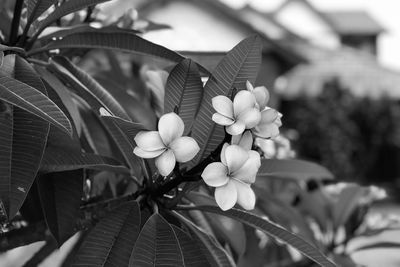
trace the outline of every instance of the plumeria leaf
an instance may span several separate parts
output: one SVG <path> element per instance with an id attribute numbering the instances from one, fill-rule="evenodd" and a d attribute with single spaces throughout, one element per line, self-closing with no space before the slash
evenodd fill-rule
<path id="1" fill-rule="evenodd" d="M 243 255 L 245 251 L 246 247 L 246 237 L 243 225 L 239 222 L 233 219 L 224 216 L 212 214 L 205 214 L 207 217 L 215 232 L 230 244 L 233 249 L 239 257 Z M 195 192 L 190 192 L 187 196 L 194 204 L 198 206 L 203 205 L 209 205 L 216 206 L 215 200 L 209 196 L 201 193 Z"/>
<path id="2" fill-rule="evenodd" d="M 41 118 L 51 123 L 62 130 L 67 132 L 70 135 L 72 135 L 72 127 L 67 117 L 47 96 L 31 86 L 10 77 L 0 75 L 0 99 L 20 108 Z"/>
<path id="3" fill-rule="evenodd" d="M 76 170 L 72 171 L 50 173 L 39 177 L 37 182 L 40 199 L 47 225 L 60 246 L 77 231 L 74 230 L 77 217 L 79 217 L 81 200 L 83 192 L 83 180 L 84 174 L 83 170 Z"/>
<path id="4" fill-rule="evenodd" d="M 355 252 L 363 250 L 374 249 L 396 249 L 400 248 L 400 242 L 389 242 L 391 241 L 386 242 L 382 241 L 384 242 L 379 242 L 371 244 L 364 245 L 356 248 L 351 251 L 354 252 Z"/>
<path id="5" fill-rule="evenodd" d="M 183 254 L 181 250 L 179 242 L 171 225 L 160 215 L 156 213 L 151 216 L 143 227 L 138 238 L 133 250 L 129 265 L 130 266 L 140 266 L 144 267 L 149 266 L 149 267 L 158 266 L 189 266 L 184 264 Z"/>
<path id="6" fill-rule="evenodd" d="M 207 82 L 205 86 L 200 108 L 196 117 L 192 132 L 192 137 L 196 139 L 201 149 L 198 154 L 192 162 L 195 164 L 206 157 L 221 143 L 225 136 L 225 132 L 223 127 L 212 122 L 212 116 L 215 111 L 212 105 L 212 98 L 219 95 L 230 96 L 233 88 L 240 90 L 245 89 L 247 79 L 254 84 L 261 62 L 261 53 L 262 45 L 259 37 L 253 36 L 242 41 L 229 52 L 220 62 Z"/>
<path id="7" fill-rule="evenodd" d="M 9 163 L 2 162 L 2 168 L 5 167 L 5 172 L 1 176 L 1 184 L 0 189 L 2 201 L 9 219 L 13 218 L 22 205 L 36 177 L 46 144 L 49 130 L 49 123 L 18 107 L 12 107 L 8 105 L 4 105 L 5 110 L 4 116 L 1 121 L 4 128 L 2 131 L 2 136 L 11 143 L 4 146 L 4 156 L 8 158 Z M 14 74 L 15 78 L 27 86 L 32 86 L 32 90 L 36 90 L 47 98 L 45 87 L 30 65 L 23 59 L 16 55 L 15 60 Z M 8 134 L 12 134 L 11 140 Z"/>
<path id="8" fill-rule="evenodd" d="M 88 235 L 75 256 L 74 262 L 70 266 L 90 266 L 94 267 L 117 266 L 128 266 L 130 257 L 140 232 L 141 218 L 141 214 L 139 205 L 136 201 L 126 203 L 117 208 L 100 221 Z"/>
<path id="9" fill-rule="evenodd" d="M 186 218 L 177 212 L 174 211 L 173 214 L 186 226 L 187 226 L 194 240 L 196 240 L 200 247 L 201 252 L 205 255 L 208 261 L 211 266 L 222 267 L 232 267 L 236 266 L 233 260 L 220 245 L 217 240 L 208 234 L 202 229 Z"/>
<path id="10" fill-rule="evenodd" d="M 104 32 L 100 30 L 95 32 L 77 33 L 68 35 L 60 40 L 56 40 L 47 44 L 46 46 L 32 50 L 27 54 L 31 55 L 55 49 L 69 49 L 76 48 L 80 49 L 85 48 L 109 49 L 132 53 L 143 54 L 152 56 L 175 62 L 180 62 L 184 57 L 173 51 L 156 44 L 150 42 L 142 38 L 135 34 L 122 33 L 118 32 Z"/>
<path id="11" fill-rule="evenodd" d="M 114 115 L 124 119 L 130 121 L 130 119 L 123 108 L 113 96 L 93 78 L 82 70 L 76 66 L 65 57 L 56 57 L 53 59 L 71 73 L 75 78 L 81 82 L 94 98 L 95 98 L 106 108 Z"/>
<path id="12" fill-rule="evenodd" d="M 166 84 L 164 106 L 164 114 L 175 111 L 176 107 L 178 110 L 178 114 L 184 122 L 185 126 L 185 130 L 183 135 L 188 135 L 191 129 L 196 114 L 200 104 L 203 93 L 203 88 L 201 78 L 196 64 L 191 59 L 185 59 L 175 66 L 170 73 Z"/>
<path id="13" fill-rule="evenodd" d="M 68 0 L 70 1 L 65 1 L 59 6 L 55 8 L 55 10 L 39 23 L 37 33 L 39 33 L 48 26 L 55 22 L 57 20 L 64 16 L 80 10 L 97 4 L 109 1 L 110 0 Z"/>
<path id="14" fill-rule="evenodd" d="M 264 232 L 269 235 L 291 246 L 296 249 L 304 255 L 317 263 L 321 266 L 332 267 L 337 266 L 331 261 L 314 246 L 309 243 L 298 236 L 292 233 L 281 226 L 267 219 L 261 218 L 251 213 L 234 208 L 227 211 L 223 211 L 217 207 L 209 206 L 200 206 L 198 207 L 188 207 L 188 209 L 195 209 L 203 211 L 208 212 L 214 213 L 226 216 L 237 220 L 254 228 Z"/>
<path id="15" fill-rule="evenodd" d="M 0 51 L 0 69 L 2 67 L 4 56 L 4 52 L 2 51 Z"/>
<path id="16" fill-rule="evenodd" d="M 51 147 L 47 147 L 45 153 L 43 157 L 42 162 L 40 169 L 41 173 L 65 171 L 79 169 L 86 168 L 84 169 L 106 170 L 116 172 L 124 173 L 128 173 L 129 171 L 126 167 L 119 162 L 111 158 L 101 156 L 94 154 L 71 150 L 67 148 Z"/>
<path id="17" fill-rule="evenodd" d="M 112 121 L 123 133 L 127 138 L 127 139 L 134 148 L 137 144 L 133 141 L 138 132 L 143 131 L 141 130 L 146 130 L 144 126 L 142 124 L 124 120 L 120 118 L 116 117 L 108 116 L 102 116 L 103 120 L 110 121 Z"/>
<path id="18" fill-rule="evenodd" d="M 199 245 L 186 233 L 182 230 L 174 225 L 171 225 L 173 229 L 175 235 L 178 241 L 183 257 L 184 262 L 184 266 L 191 267 L 205 267 L 210 266 L 206 258 L 200 249 Z"/>
<path id="19" fill-rule="evenodd" d="M 323 180 L 330 180 L 335 178 L 332 173 L 324 167 L 315 163 L 302 160 L 292 159 L 263 159 L 261 166 L 258 172 L 257 177 L 263 178 L 270 177 L 274 177 L 290 179 L 297 180 L 308 180 L 312 179 Z"/>
<path id="20" fill-rule="evenodd" d="M 53 5 L 56 1 L 57 0 L 31 0 L 27 1 L 27 8 L 28 18 L 26 27 L 29 27 L 32 22 L 34 21 L 42 14 Z"/>
<path id="21" fill-rule="evenodd" d="M 333 207 L 333 211 L 332 213 L 334 226 L 336 229 L 341 226 L 345 224 L 351 215 L 355 210 L 359 206 L 360 198 L 368 192 L 368 188 L 364 187 L 354 184 L 352 184 L 345 188 L 341 191 L 338 197 L 338 201 Z"/>

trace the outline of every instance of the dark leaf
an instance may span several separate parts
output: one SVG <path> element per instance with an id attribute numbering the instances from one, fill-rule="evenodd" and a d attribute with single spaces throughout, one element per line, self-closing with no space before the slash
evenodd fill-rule
<path id="1" fill-rule="evenodd" d="M 203 93 L 203 88 L 201 78 L 196 64 L 191 59 L 185 59 L 173 68 L 168 78 L 166 85 L 164 103 L 164 113 L 174 112 L 175 108 L 177 107 L 179 112 L 178 113 L 184 122 L 185 126 L 184 135 L 188 135 L 194 122 L 195 116 L 199 107 Z"/>
<path id="2" fill-rule="evenodd" d="M 71 0 L 67 1 L 64 1 L 61 5 L 56 7 L 55 10 L 39 23 L 37 32 L 39 33 L 48 26 L 55 22 L 57 20 L 64 16 L 88 7 L 89 6 L 95 5 L 101 3 L 109 1 L 110 0 Z"/>
<path id="3" fill-rule="evenodd" d="M 0 76 L 0 99 L 20 108 L 41 118 L 51 123 L 62 130 L 67 132 L 70 135 L 72 135 L 72 127 L 67 117 L 47 96 L 36 89 L 28 85 L 10 77 L 4 76 Z"/>
<path id="4" fill-rule="evenodd" d="M 302 160 L 292 159 L 263 159 L 262 164 L 258 172 L 257 177 L 262 178 L 275 177 L 298 180 L 308 180 L 312 179 L 323 180 L 335 179 L 332 173 L 324 167 L 315 163 Z"/>
<path id="5" fill-rule="evenodd" d="M 359 206 L 361 197 L 368 192 L 368 188 L 364 187 L 354 184 L 352 184 L 342 190 L 338 197 L 338 201 L 333 207 L 333 221 L 335 229 L 345 224 L 351 215 Z"/>
<path id="6" fill-rule="evenodd" d="M 80 207 L 83 190 L 83 170 L 73 170 L 75 171 L 70 171 L 51 173 L 38 177 L 38 189 L 46 222 L 52 234 L 57 241 L 59 247 L 70 237 L 75 233 L 75 224 L 80 212 Z"/>
<path id="7" fill-rule="evenodd" d="M 114 266 L 128 266 L 129 260 L 140 231 L 141 216 L 139 204 L 136 201 L 132 202 L 126 203 L 117 208 L 100 221 L 88 235 L 76 255 L 74 261 L 70 266 L 89 266 L 93 267 Z"/>
<path id="8" fill-rule="evenodd" d="M 13 107 L 13 132 L 12 145 L 11 170 L 10 176 L 2 181 L 7 181 L 8 185 L 8 193 L 9 201 L 6 201 L 6 210 L 10 220 L 16 214 L 22 205 L 34 181 L 40 165 L 46 144 L 49 131 L 49 123 L 36 117 L 36 116 L 18 107 Z M 14 74 L 16 79 L 33 88 L 37 88 L 37 92 L 47 98 L 45 87 L 30 65 L 23 59 L 16 55 Z"/>
<path id="9" fill-rule="evenodd" d="M 376 249 L 399 249 L 400 247 L 400 242 L 386 242 L 382 241 L 376 243 L 364 245 L 362 246 L 352 250 L 352 252 L 361 251 L 359 250 Z"/>
<path id="10" fill-rule="evenodd" d="M 35 70 L 39 73 L 41 77 L 45 82 L 46 88 L 50 87 L 54 91 L 55 91 L 61 101 L 68 112 L 65 112 L 59 104 L 57 103 L 50 97 L 64 112 L 67 116 L 69 115 L 74 123 L 73 125 L 78 133 L 81 133 L 81 125 L 82 121 L 76 103 L 73 102 L 72 95 L 70 91 L 56 76 L 45 69 L 41 67 L 35 66 Z M 49 96 L 51 90 L 48 89 Z"/>
<path id="11" fill-rule="evenodd" d="M 233 260 L 226 252 L 216 240 L 202 229 L 197 226 L 192 222 L 177 212 L 174 212 L 174 215 L 178 217 L 178 218 L 190 231 L 193 239 L 196 240 L 200 247 L 202 253 L 206 256 L 207 260 L 211 266 L 216 267 L 231 267 L 236 266 Z"/>
<path id="12" fill-rule="evenodd" d="M 135 53 L 149 55 L 176 62 L 180 62 L 184 57 L 173 51 L 161 46 L 148 41 L 134 34 L 122 33 L 117 32 L 113 33 L 99 31 L 97 32 L 77 33 L 65 36 L 63 39 L 54 41 L 43 47 L 38 48 L 27 53 L 31 55 L 55 49 L 62 49 L 79 48 L 77 49 L 88 48 L 107 49 L 118 50 L 124 52 Z"/>
<path id="13" fill-rule="evenodd" d="M 192 132 L 192 137 L 196 139 L 201 149 L 193 161 L 194 164 L 205 158 L 223 141 L 225 134 L 224 128 L 216 124 L 212 121 L 212 116 L 215 111 L 212 105 L 212 98 L 219 95 L 229 96 L 233 88 L 240 90 L 244 89 L 247 80 L 254 84 L 261 61 L 261 53 L 262 45 L 260 40 L 257 36 L 253 36 L 246 39 L 241 42 L 230 51 L 220 62 L 207 82 L 204 89 L 204 94 L 202 99 L 200 108 L 196 117 Z"/>
<path id="14" fill-rule="evenodd" d="M 130 168 L 132 175 L 140 179 L 141 167 L 141 159 L 136 156 L 133 152 L 134 147 L 129 139 L 122 131 L 114 122 L 112 118 L 107 116 L 101 116 L 101 120 L 114 141 L 117 145 L 123 156 Z"/>
<path id="15" fill-rule="evenodd" d="M 129 262 L 129 266 L 136 267 L 141 267 L 168 266 L 172 267 L 187 266 L 190 265 L 184 265 L 183 256 L 179 243 L 173 229 L 163 217 L 156 213 L 151 216 L 146 223 L 141 231 L 136 243 Z"/>
<path id="16" fill-rule="evenodd" d="M 135 136 L 136 136 L 139 131 L 146 130 L 144 126 L 142 124 L 124 120 L 120 118 L 108 116 L 103 116 L 102 118 L 103 120 L 112 121 L 124 134 L 133 147 L 137 145 L 134 141 Z"/>
<path id="17" fill-rule="evenodd" d="M 214 213 L 226 216 L 237 220 L 252 227 L 264 232 L 269 235 L 291 246 L 296 249 L 304 255 L 317 263 L 322 266 L 335 267 L 336 265 L 332 262 L 323 254 L 315 247 L 306 241 L 294 234 L 290 232 L 281 226 L 267 219 L 264 219 L 248 212 L 233 208 L 233 209 L 227 211 L 223 211 L 217 207 L 207 206 L 202 206 L 198 207 L 194 207 L 189 209 L 197 209 L 202 211 Z"/>
<path id="18" fill-rule="evenodd" d="M 28 22 L 27 24 L 28 28 L 30 24 L 35 20 L 43 13 L 53 5 L 56 1 L 57 0 L 29 0 L 28 2 L 27 0 L 27 4 Z"/>
<path id="19" fill-rule="evenodd" d="M 45 153 L 43 157 L 42 162 L 40 169 L 41 173 L 65 171 L 85 168 L 84 169 L 106 170 L 114 172 L 124 173 L 128 173 L 130 171 L 119 162 L 111 158 L 106 157 L 93 154 L 70 150 L 67 148 L 47 147 Z"/>
<path id="20" fill-rule="evenodd" d="M 183 257 L 184 261 L 184 266 L 193 267 L 205 267 L 210 266 L 206 258 L 201 251 L 199 246 L 189 235 L 179 228 L 174 225 L 171 225 L 179 244 Z"/>
<path id="21" fill-rule="evenodd" d="M 93 78 L 82 70 L 70 62 L 67 58 L 61 57 L 56 57 L 53 59 L 65 68 L 83 84 L 94 98 L 98 101 L 108 110 L 114 115 L 124 119 L 130 121 L 130 119 L 123 108 L 114 97 Z"/>
<path id="22" fill-rule="evenodd" d="M 213 228 L 215 233 L 221 238 L 229 243 L 238 256 L 238 257 L 242 256 L 246 249 L 246 237 L 243 225 L 239 222 L 233 219 L 224 216 L 212 214 L 205 214 Z M 205 205 L 209 205 L 216 206 L 215 199 L 207 195 L 201 193 L 195 192 L 191 192 L 187 194 L 187 198 L 193 202 L 197 206 Z"/>

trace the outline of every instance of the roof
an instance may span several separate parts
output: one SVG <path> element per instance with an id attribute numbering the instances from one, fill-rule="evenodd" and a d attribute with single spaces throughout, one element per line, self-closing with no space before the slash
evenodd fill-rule
<path id="1" fill-rule="evenodd" d="M 354 35 L 354 34 L 365 35 L 375 35 L 383 32 L 384 28 L 365 11 L 337 11 L 335 12 L 324 12 L 322 13 L 330 23 L 334 31 L 341 35 L 345 35 L 349 34 Z"/>
<path id="2" fill-rule="evenodd" d="M 295 98 L 300 95 L 315 96 L 322 92 L 325 84 L 333 79 L 337 79 L 341 85 L 349 89 L 354 95 L 362 97 L 379 98 L 383 96 L 400 99 L 400 73 L 381 66 L 374 56 L 362 51 L 348 47 L 344 47 L 340 49 L 331 50 L 315 46 L 306 42 L 291 43 L 282 44 L 291 47 L 306 56 L 311 63 L 298 65 L 276 81 L 276 91 L 282 96 L 287 99 Z"/>
<path id="3" fill-rule="evenodd" d="M 191 3 L 201 8 L 206 8 L 211 9 L 221 17 L 232 21 L 232 27 L 242 27 L 248 31 L 248 35 L 257 34 L 261 37 L 263 44 L 263 52 L 273 52 L 287 63 L 292 66 L 305 61 L 305 59 L 300 55 L 289 49 L 282 47 L 278 42 L 275 32 L 266 30 L 261 30 L 256 24 L 252 23 L 248 20 L 249 16 L 248 14 L 243 14 L 249 11 L 248 7 L 243 8 L 243 13 L 230 7 L 217 0 L 204 0 L 200 1 L 196 0 L 149 0 L 141 2 L 143 3 L 137 6 L 139 13 L 145 16 L 154 9 L 161 8 L 169 2 L 173 2 L 182 1 L 186 3 Z M 286 29 L 272 21 L 273 19 L 268 17 L 268 15 L 263 15 L 263 20 L 271 20 L 271 26 L 273 23 L 273 27 L 279 28 L 278 30 L 282 31 L 282 34 L 287 34 L 287 29 Z"/>

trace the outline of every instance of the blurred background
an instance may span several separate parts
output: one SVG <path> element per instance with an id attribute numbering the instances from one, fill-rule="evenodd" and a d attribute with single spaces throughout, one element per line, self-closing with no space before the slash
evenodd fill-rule
<path id="1" fill-rule="evenodd" d="M 399 105 L 400 89 L 400 26 L 396 11 L 400 6 L 396 1 L 384 0 L 363 1 L 359 0 L 311 1 L 301 0 L 237 1 L 229 0 L 181 1 L 177 0 L 133 1 L 115 1 L 104 4 L 101 12 L 106 16 L 120 16 L 130 10 L 133 15 L 167 27 L 160 30 L 147 32 L 143 36 L 148 40 L 168 47 L 194 59 L 210 70 L 214 68 L 222 56 L 241 40 L 252 34 L 260 35 L 264 43 L 262 67 L 258 76 L 257 85 L 265 85 L 272 93 L 271 105 L 283 113 L 283 134 L 291 140 L 298 157 L 315 161 L 329 168 L 339 180 L 356 181 L 364 184 L 377 183 L 387 187 L 394 192 L 399 185 L 400 135 Z M 137 64 L 152 65 L 147 58 Z M 119 61 L 132 61 L 123 55 Z"/>

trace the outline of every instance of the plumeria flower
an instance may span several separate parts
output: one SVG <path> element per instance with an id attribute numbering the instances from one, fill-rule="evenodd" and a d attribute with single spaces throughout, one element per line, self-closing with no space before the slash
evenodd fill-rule
<path id="1" fill-rule="evenodd" d="M 268 102 L 270 98 L 270 95 L 266 87 L 264 86 L 259 86 L 254 88 L 252 84 L 248 81 L 246 83 L 246 87 L 249 92 L 250 92 L 255 96 L 256 102 L 260 110 L 262 110 L 266 107 Z"/>
<path id="2" fill-rule="evenodd" d="M 250 129 L 256 126 L 259 122 L 261 118 L 260 110 L 256 106 L 256 100 L 253 94 L 248 91 L 242 90 L 237 93 L 233 101 L 233 103 L 227 96 L 217 96 L 212 99 L 212 104 L 214 108 L 217 112 L 212 115 L 212 120 L 218 124 L 226 127 L 227 132 L 232 135 L 237 135 L 242 134 L 245 129 Z"/>
<path id="3" fill-rule="evenodd" d="M 279 128 L 282 124 L 281 120 L 282 114 L 272 108 L 266 107 L 261 113 L 261 119 L 257 125 L 252 129 L 252 131 L 256 136 L 264 138 L 274 138 L 278 136 L 279 134 Z"/>
<path id="4" fill-rule="evenodd" d="M 258 169 L 261 165 L 260 156 L 256 151 L 249 151 L 238 145 L 225 145 L 221 152 L 221 162 L 215 162 L 208 165 L 204 170 L 201 176 L 207 185 L 215 187 L 215 198 L 218 205 L 222 210 L 227 210 L 232 208 L 237 203 L 241 205 L 244 209 L 249 210 L 254 209 L 256 198 L 254 193 L 250 186 L 255 180 Z"/>
<path id="5" fill-rule="evenodd" d="M 231 144 L 235 144 L 240 146 L 246 150 L 246 151 L 250 151 L 252 147 L 253 143 L 253 138 L 251 132 L 247 130 L 243 134 L 239 135 L 232 136 Z M 226 145 L 228 144 L 223 144 Z"/>
<path id="6" fill-rule="evenodd" d="M 194 158 L 200 149 L 197 143 L 192 137 L 182 136 L 184 129 L 184 123 L 178 115 L 174 113 L 167 113 L 161 117 L 158 123 L 158 131 L 142 131 L 138 133 L 134 139 L 137 145 L 134 150 L 134 153 L 141 158 L 155 158 L 155 164 L 161 175 L 166 176 L 172 172 L 175 166 L 176 162 L 187 162 Z"/>

